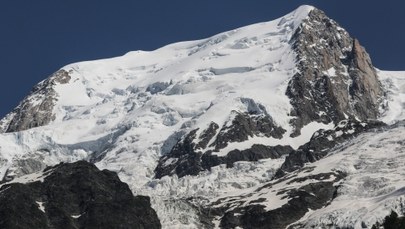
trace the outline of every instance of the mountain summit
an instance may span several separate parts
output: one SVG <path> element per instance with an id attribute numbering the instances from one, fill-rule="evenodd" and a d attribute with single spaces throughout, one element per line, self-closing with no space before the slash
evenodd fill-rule
<path id="1" fill-rule="evenodd" d="M 402 111 L 404 102 L 405 72 L 389 72 L 376 69 L 367 53 L 360 43 L 322 11 L 310 6 L 303 6 L 274 21 L 255 24 L 225 32 L 205 39 L 171 44 L 150 52 L 134 51 L 120 57 L 71 64 L 64 67 L 34 87 L 28 96 L 10 113 L 0 121 L 0 178 L 7 181 L 42 170 L 48 166 L 63 162 L 86 160 L 100 168 L 115 171 L 134 193 L 150 196 L 163 228 L 297 228 L 328 227 L 369 228 L 374 223 L 381 220 L 393 210 L 403 214 L 403 187 L 405 180 L 400 173 L 405 164 L 402 158 L 405 115 Z"/>

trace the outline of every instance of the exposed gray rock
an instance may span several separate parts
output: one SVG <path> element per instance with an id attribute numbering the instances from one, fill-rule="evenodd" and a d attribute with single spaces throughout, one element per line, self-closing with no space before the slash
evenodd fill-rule
<path id="1" fill-rule="evenodd" d="M 178 141 L 180 141 L 182 137 L 187 133 L 181 129 L 180 131 L 178 131 L 169 136 L 163 143 L 162 147 L 161 148 L 161 154 L 164 155 L 168 154 L 171 151 Z"/>
<path id="2" fill-rule="evenodd" d="M 249 149 L 240 151 L 235 149 L 224 156 L 219 157 L 213 153 L 218 152 L 232 142 L 243 142 L 254 136 L 261 136 L 277 138 L 281 138 L 285 130 L 277 126 L 262 106 L 257 104 L 250 100 L 245 99 L 247 106 L 251 108 L 251 113 L 244 113 L 233 111 L 231 115 L 235 117 L 229 123 L 225 123 L 220 130 L 218 124 L 211 122 L 209 126 L 197 137 L 197 129 L 191 131 L 175 144 L 169 153 L 162 156 L 155 170 L 156 179 L 168 175 L 176 175 L 180 177 L 187 175 L 197 175 L 202 171 L 209 170 L 214 166 L 225 164 L 229 167 L 232 167 L 234 162 L 241 161 L 256 161 L 268 158 L 278 158 L 285 154 L 292 152 L 292 148 L 288 146 L 278 146 L 272 147 L 261 145 L 254 145 Z M 208 145 L 211 141 L 213 143 Z M 213 150 L 208 149 L 213 148 Z"/>
<path id="3" fill-rule="evenodd" d="M 24 175 L 33 173 L 44 170 L 47 166 L 43 161 L 45 159 L 42 157 L 38 157 L 40 158 L 27 158 L 19 159 L 15 161 L 15 167 L 18 168 L 14 171 L 12 171 L 13 175 L 12 177 L 19 177 Z M 8 172 L 7 174 L 6 172 L 6 176 L 9 176 Z"/>
<path id="4" fill-rule="evenodd" d="M 14 109 L 10 115 L 10 120 L 7 120 L 7 122 L 2 124 L 3 128 L 5 132 L 13 132 L 20 131 L 49 124 L 49 123 L 55 119 L 55 115 L 53 114 L 53 110 L 55 103 L 57 100 L 57 95 L 54 89 L 54 85 L 59 84 L 68 84 L 71 78 L 68 72 L 62 69 L 56 72 L 47 79 L 35 86 L 27 97 Z"/>
<path id="5" fill-rule="evenodd" d="M 179 84 L 175 84 L 172 88 L 168 89 L 170 90 L 165 93 L 167 95 L 180 95 L 185 94 L 184 91 L 185 93 L 183 86 Z"/>
<path id="6" fill-rule="evenodd" d="M 202 155 L 202 167 L 208 170 L 212 167 L 222 164 L 226 164 L 228 168 L 229 167 L 233 167 L 234 162 L 243 161 L 258 161 L 262 159 L 266 159 L 268 158 L 275 159 L 279 158 L 284 155 L 288 155 L 289 153 L 293 152 L 293 148 L 290 146 L 283 146 L 279 145 L 275 146 L 267 146 L 258 144 L 254 144 L 251 148 L 243 150 L 236 149 L 231 151 L 225 156 L 218 156 L 214 154 L 210 151 Z"/>
<path id="7" fill-rule="evenodd" d="M 100 171 L 92 164 L 82 161 L 70 164 L 61 164 L 45 170 L 43 183 L 39 181 L 26 184 L 13 183 L 3 185 L 0 189 L 0 228 L 42 228 L 46 229 L 55 228 L 129 228 L 139 229 L 154 228 L 162 228 L 155 212 L 151 207 L 149 198 L 144 196 L 133 196 L 127 184 L 120 181 L 116 173 L 106 170 Z"/>
<path id="8" fill-rule="evenodd" d="M 295 222 L 304 216 L 310 209 L 315 210 L 323 207 L 335 198 L 338 187 L 333 184 L 346 177 L 344 173 L 337 172 L 311 175 L 304 177 L 290 179 L 287 184 L 295 183 L 298 188 L 289 188 L 278 191 L 276 195 L 283 199 L 288 199 L 287 203 L 277 208 L 266 211 L 264 206 L 272 203 L 264 197 L 253 198 L 253 193 L 266 191 L 271 189 L 278 181 L 271 182 L 260 187 L 252 193 L 239 196 L 226 197 L 215 202 L 210 206 L 212 215 L 221 217 L 220 228 L 233 228 L 237 227 L 246 228 L 268 228 L 283 229 Z M 300 183 L 304 182 L 311 179 L 311 184 L 304 184 L 300 187 Z"/>
<path id="9" fill-rule="evenodd" d="M 199 141 L 197 145 L 196 144 L 196 149 L 205 149 L 207 146 L 209 142 L 217 133 L 217 131 L 219 128 L 218 124 L 214 123 L 216 122 L 211 122 L 208 128 L 202 132 L 202 133 L 199 137 Z"/>
<path id="10" fill-rule="evenodd" d="M 164 208 L 168 207 L 167 211 L 171 211 L 175 205 L 176 211 L 176 219 L 182 223 L 184 228 L 214 229 L 215 228 L 212 222 L 213 218 L 210 215 L 209 210 L 206 209 L 200 206 L 201 201 L 205 201 L 197 197 L 189 197 L 191 198 L 172 199 L 174 198 L 164 200 Z"/>
<path id="11" fill-rule="evenodd" d="M 377 121 L 360 122 L 355 120 L 343 120 L 332 130 L 320 130 L 314 133 L 310 141 L 302 146 L 297 150 L 292 152 L 287 156 L 285 161 L 277 172 L 275 177 L 279 178 L 285 175 L 286 173 L 294 171 L 303 167 L 307 163 L 314 162 L 324 157 L 334 148 L 366 131 L 375 131 L 387 127 L 384 123 Z"/>
<path id="12" fill-rule="evenodd" d="M 163 91 L 168 87 L 170 86 L 170 83 L 164 82 L 156 82 L 150 85 L 146 88 L 146 91 L 151 93 L 152 94 L 156 94 Z"/>
<path id="13" fill-rule="evenodd" d="M 13 118 L 15 114 L 11 112 L 9 113 L 4 117 L 0 119 L 0 133 L 4 133 L 6 132 L 11 119 L 13 119 Z"/>
<path id="14" fill-rule="evenodd" d="M 380 99 L 383 95 L 383 91 L 369 56 L 356 39 L 351 38 L 349 34 L 334 21 L 330 19 L 320 10 L 315 9 L 310 12 L 308 17 L 296 31 L 290 42 L 296 52 L 299 72 L 290 81 L 286 92 L 289 97 L 294 108 L 291 115 L 297 117 L 291 122 L 295 127 L 295 131 L 291 136 L 297 136 L 303 126 L 313 121 L 327 123 L 332 121 L 336 124 L 341 120 L 349 118 L 356 118 L 360 120 L 375 119 L 379 116 L 378 110 Z"/>
<path id="15" fill-rule="evenodd" d="M 270 116 L 266 114 L 259 115 L 246 113 L 242 113 L 235 111 L 231 111 L 235 116 L 230 125 L 225 124 L 221 129 L 216 139 L 209 147 L 215 147 L 214 151 L 218 151 L 226 147 L 228 143 L 235 142 L 242 142 L 248 140 L 249 137 L 258 136 L 263 136 L 276 138 L 281 139 L 283 135 L 286 131 L 282 128 L 276 125 Z"/>
<path id="16" fill-rule="evenodd" d="M 194 140 L 196 136 L 197 128 L 186 135 L 183 139 L 176 143 L 176 144 L 170 152 L 170 153 L 160 158 L 159 163 L 155 169 L 155 177 L 160 178 L 167 175 L 172 175 L 176 174 L 180 177 L 187 175 L 196 175 L 203 170 L 201 163 L 201 159 L 202 153 L 198 152 L 198 153 L 194 151 L 195 146 Z"/>
<path id="17" fill-rule="evenodd" d="M 270 115 L 267 112 L 267 111 L 263 105 L 254 101 L 253 99 L 249 98 L 241 98 L 241 102 L 245 105 L 247 110 L 249 114 L 255 115 L 259 115 L 262 114 L 268 116 Z"/>
<path id="18" fill-rule="evenodd" d="M 190 142 L 186 139 L 179 148 L 173 148 L 175 151 L 168 155 L 164 156 L 160 159 L 159 163 L 155 170 L 156 178 L 160 178 L 166 175 L 173 175 L 175 174 L 180 177 L 187 175 L 198 175 L 201 171 L 208 170 L 217 165 L 225 164 L 229 167 L 233 167 L 234 162 L 241 161 L 256 161 L 269 158 L 275 159 L 294 151 L 290 146 L 276 146 L 254 145 L 250 148 L 245 150 L 235 150 L 231 151 L 225 156 L 216 156 L 211 150 L 204 153 L 196 152 L 193 150 L 187 151 L 191 146 Z"/>
<path id="19" fill-rule="evenodd" d="M 332 200 L 337 189 L 333 186 L 333 182 L 319 182 L 309 184 L 297 190 L 293 190 L 289 191 L 288 196 L 290 200 L 288 203 L 280 208 L 267 212 L 264 210 L 264 206 L 258 205 L 251 205 L 245 208 L 240 218 L 240 222 L 243 228 L 253 228 L 257 229 L 262 228 L 266 228 L 283 229 L 290 224 L 300 219 L 310 208 L 315 210 L 321 208 L 330 201 Z M 221 221 L 221 227 L 228 228 L 226 224 L 227 219 L 225 216 Z M 229 211 L 227 215 L 231 215 Z"/>
<path id="20" fill-rule="evenodd" d="M 351 86 L 349 89 L 351 98 L 354 100 L 353 108 L 356 116 L 363 120 L 370 119 L 374 119 L 378 117 L 378 106 L 383 95 L 383 91 L 374 67 L 368 54 L 365 50 L 360 44 L 357 39 L 354 39 L 352 49 L 349 56 L 348 60 L 350 60 L 349 67 L 349 75 L 351 76 L 352 82 Z"/>

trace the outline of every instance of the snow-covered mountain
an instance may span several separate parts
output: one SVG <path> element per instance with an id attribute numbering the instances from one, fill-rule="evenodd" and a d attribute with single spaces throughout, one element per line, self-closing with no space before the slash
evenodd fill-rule
<path id="1" fill-rule="evenodd" d="M 318 9 L 308 6 L 301 6 L 293 12 L 273 21 L 255 24 L 222 33 L 206 39 L 171 44 L 151 52 L 135 51 L 115 58 L 76 63 L 64 67 L 34 87 L 30 94 L 10 113 L 0 121 L 0 178 L 7 180 L 43 170 L 47 165 L 82 160 L 93 162 L 100 168 L 117 172 L 122 180 L 128 183 L 134 194 L 149 195 L 164 228 L 286 228 L 337 227 L 366 228 L 381 220 L 392 210 L 404 215 L 404 182 L 402 173 L 405 129 L 403 108 L 405 101 L 405 73 L 376 70 L 364 48 L 341 27 Z"/>

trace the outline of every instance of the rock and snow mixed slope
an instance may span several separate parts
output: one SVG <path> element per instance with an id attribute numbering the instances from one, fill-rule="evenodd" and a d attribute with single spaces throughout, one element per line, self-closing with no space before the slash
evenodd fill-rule
<path id="1" fill-rule="evenodd" d="M 264 108 L 278 126 L 282 126 L 286 131 L 284 142 L 294 142 L 288 137 L 293 128 L 289 124 L 290 100 L 285 94 L 289 78 L 297 71 L 295 65 L 295 54 L 288 42 L 294 32 L 308 13 L 311 7 L 304 7 L 278 20 L 249 26 L 220 34 L 203 40 L 173 44 L 151 52 L 136 51 L 117 58 L 80 63 L 68 65 L 34 88 L 32 93 L 12 112 L 2 120 L 3 133 L 2 138 L 2 153 L 6 160 L 2 163 L 12 163 L 13 159 L 23 158 L 30 154 L 40 157 L 47 154 L 52 158 L 67 160 L 86 158 L 98 161 L 100 165 L 107 165 L 130 175 L 137 174 L 135 181 L 143 184 L 155 175 L 153 171 L 160 156 L 169 152 L 175 143 L 186 133 L 195 128 L 206 129 L 212 121 L 222 126 L 233 117 L 232 111 L 246 112 L 258 105 Z M 297 145 L 306 142 L 314 130 L 327 125 L 315 124 Z M 140 164 L 144 168 L 134 168 L 133 164 L 127 162 L 129 157 L 134 164 Z"/>
<path id="2" fill-rule="evenodd" d="M 149 195 L 164 227 L 249 227 L 259 217 L 265 218 L 267 223 L 281 228 L 291 224 L 306 227 L 314 225 L 360 226 L 382 218 L 390 207 L 398 209 L 402 181 L 395 178 L 395 163 L 388 169 L 383 166 L 377 171 L 357 166 L 357 164 L 371 165 L 387 147 L 393 152 L 384 156 L 388 161 L 399 155 L 403 147 L 385 138 L 391 134 L 401 142 L 402 125 L 387 127 L 374 138 L 376 143 L 361 152 L 354 150 L 366 143 L 373 128 L 380 128 L 382 124 L 368 121 L 377 118 L 391 125 L 404 118 L 405 72 L 386 72 L 375 69 L 363 47 L 342 28 L 321 11 L 309 6 L 303 6 L 282 18 L 225 32 L 203 40 L 175 43 L 150 52 L 137 51 L 115 58 L 77 63 L 66 66 L 36 86 L 17 108 L 0 121 L 0 178 L 7 180 L 44 169 L 47 165 L 84 159 L 93 162 L 99 167 L 116 171 L 122 180 L 128 183 L 134 193 Z M 353 200 L 354 187 L 361 183 L 371 194 L 355 208 L 347 204 Z M 293 205 L 301 210 L 287 220 L 275 224 L 272 217 L 279 218 Z M 295 202 L 288 205 L 290 200 L 310 198 L 304 195 L 315 196 L 319 201 L 315 205 L 305 202 Z M 380 184 L 390 184 L 391 189 L 380 194 L 377 190 Z M 334 141 L 320 151 L 318 139 Z M 382 181 L 373 176 L 387 176 L 392 173 L 393 178 Z M 391 194 L 388 202 L 373 200 Z M 341 126 L 353 122 L 352 129 Z M 325 193 L 312 193 L 322 187 Z M 347 209 L 351 209 L 351 215 L 346 214 Z M 367 158 L 367 151 L 374 151 Z M 385 207 L 377 208 L 378 203 Z"/>

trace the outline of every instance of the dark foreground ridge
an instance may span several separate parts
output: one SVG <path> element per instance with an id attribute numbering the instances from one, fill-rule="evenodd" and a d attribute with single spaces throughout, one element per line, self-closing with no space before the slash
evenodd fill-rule
<path id="1" fill-rule="evenodd" d="M 19 183 L 4 184 L 0 189 L 0 228 L 7 229 L 33 228 L 40 229 L 57 228 L 72 229 L 80 228 L 109 229 L 113 228 L 128 229 L 147 229 L 162 228 L 155 211 L 151 207 L 149 197 L 133 195 L 127 184 L 120 181 L 116 173 L 106 170 L 101 171 L 93 164 L 83 161 L 72 163 L 60 164 L 44 171 L 43 180 L 25 184 Z"/>

